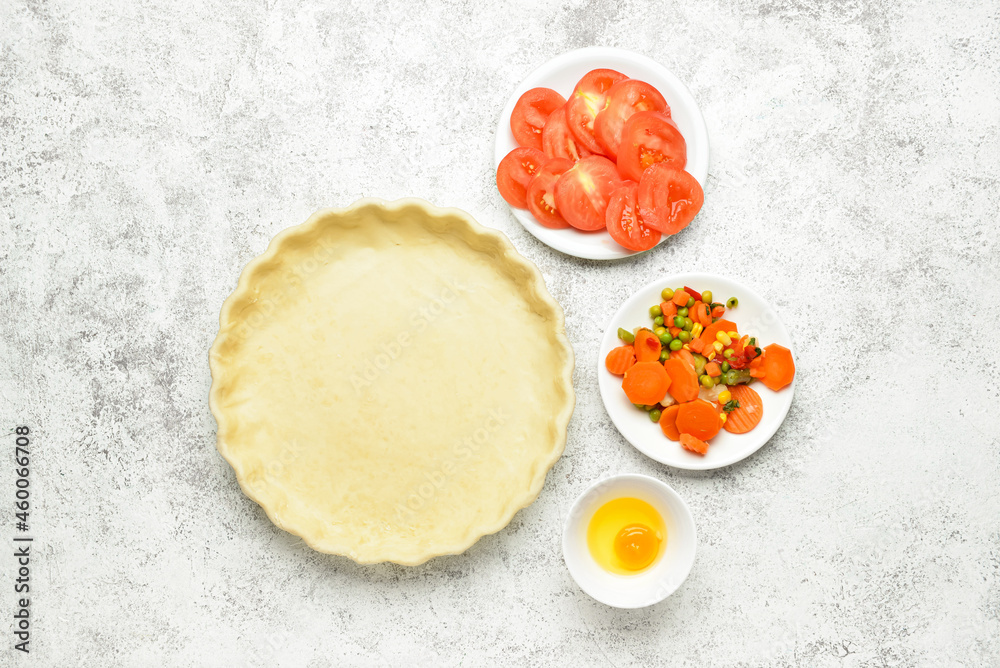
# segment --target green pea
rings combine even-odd
[[[618,334],[618,338],[622,340],[626,343],[630,344],[634,343],[635,338],[632,332],[628,331],[623,328],[619,328],[617,334]]]
[[[685,317],[684,320],[684,325],[683,329],[690,331],[693,327],[693,322],[691,318],[689,317]]]
[[[721,367],[721,369],[723,373],[728,372],[731,368],[730,364],[727,362],[722,362]]]
[[[633,404],[637,409],[644,410],[645,408],[645,406],[641,404]]]
[[[664,324],[664,319],[662,315],[661,315],[654,318],[654,325],[657,327],[662,327]]]
[[[681,317],[687,317],[689,314],[689,309],[685,307],[681,308],[677,310],[677,315]]]
[[[646,405],[643,407],[645,411],[650,412],[652,409],[653,411],[653,405]]]
[[[674,294],[674,290],[670,288],[664,288],[661,293],[661,298],[662,296],[663,301],[670,301]]]
[[[723,351],[723,355],[726,360],[730,359],[734,356],[734,352],[732,349],[728,348]]]
[[[707,304],[711,304],[712,300],[712,292],[707,290],[702,292],[702,302]]]
[[[665,361],[670,358],[669,357],[669,350],[665,348],[661,350],[659,359],[661,363]]]
[[[659,337],[665,332],[667,332],[667,330],[661,326],[654,329],[653,332],[657,337]]]
[[[701,376],[700,379],[701,385],[706,388],[710,388],[714,387],[714,381],[711,377],[706,374]]]
[[[684,316],[678,315],[673,318],[674,326],[679,328],[683,328],[684,322]]]
[[[732,297],[727,300],[726,304],[727,308],[728,308],[732,309],[737,307],[739,303],[738,299],[736,297]]]
[[[689,297],[687,304],[686,303],[687,308],[690,308],[694,306],[696,302],[694,298],[693,297]]]
[[[684,343],[688,343],[691,339],[691,335],[690,331],[682,331],[678,333],[678,338]]]
[[[663,315],[660,305],[654,305],[649,308],[649,312],[651,319]]]
[[[658,409],[654,409],[650,411],[649,416],[652,422],[657,423],[659,422],[661,415],[661,411]]]
[[[681,332],[678,338],[674,338],[669,345],[670,350],[677,351],[681,350],[683,346],[683,342],[680,337],[685,332]]]
[[[673,338],[669,332],[665,328],[663,333],[657,335],[662,345],[666,345],[670,343]]]

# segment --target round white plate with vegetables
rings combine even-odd
[[[608,413],[621,435],[642,453],[659,462],[682,469],[705,470],[728,466],[753,454],[773,436],[785,418],[793,400],[795,367],[791,339],[775,310],[760,296],[734,280],[711,274],[693,273],[661,277],[640,289],[622,305],[609,324],[602,341],[598,362],[599,390]]]

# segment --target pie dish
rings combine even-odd
[[[262,507],[277,526],[302,538],[317,551],[346,556],[360,563],[392,562],[415,566],[434,556],[461,553],[482,536],[500,530],[539,494],[548,471],[562,453],[574,401],[572,385],[573,353],[565,335],[563,310],[550,296],[536,267],[517,253],[503,234],[486,228],[458,209],[439,209],[417,198],[389,202],[366,198],[346,209],[318,211],[305,223],[278,234],[264,254],[249,263],[220,313],[220,330],[210,352],[212,379],[210,406],[218,424],[218,450],[233,468],[242,490]]]

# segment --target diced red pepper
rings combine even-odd
[[[700,292],[696,291],[690,287],[684,286],[684,290],[692,297],[697,301],[702,301],[702,296]]]

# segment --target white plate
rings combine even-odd
[[[761,344],[778,343],[792,350],[790,336],[773,309],[757,294],[735,281],[715,275],[690,273],[663,277],[645,286],[626,301],[612,319],[604,335],[597,362],[599,386],[603,402],[613,422],[623,436],[642,453],[659,462],[682,469],[705,470],[728,466],[753,454],[771,438],[784,420],[792,402],[796,381],[776,393],[758,382],[752,385],[763,401],[764,414],[757,427],[745,434],[733,434],[723,430],[710,441],[708,453],[703,456],[690,452],[664,436],[658,424],[652,422],[644,411],[636,409],[628,400],[621,388],[621,377],[607,371],[604,360],[610,350],[624,343],[618,339],[617,331],[620,327],[630,331],[637,326],[653,326],[648,312],[650,307],[661,302],[660,292],[666,287],[675,288],[688,285],[695,289],[712,291],[714,302],[724,302],[734,295],[739,301],[738,307],[727,311],[726,318],[736,323],[741,334],[755,336]]]
[[[573,578],[586,593],[606,605],[622,608],[639,608],[658,603],[677,590],[689,574],[694,562],[697,540],[694,520],[686,503],[671,487],[652,477],[641,475],[618,475],[595,483],[578,498],[571,508],[564,527],[563,543],[564,559]],[[647,502],[657,510],[663,518],[667,532],[666,548],[658,561],[646,571],[628,576],[611,573],[601,568],[591,556],[587,543],[587,530],[593,513],[608,501],[622,497],[635,497]]]
[[[686,170],[693,175],[704,188],[707,176],[709,157],[708,135],[703,117],[691,93],[680,80],[661,65],[648,57],[626,50],[608,47],[589,47],[565,53],[549,61],[530,74],[514,91],[501,114],[496,135],[494,169],[506,155],[518,146],[510,130],[510,117],[515,104],[522,94],[531,88],[546,87],[554,89],[567,99],[581,76],[594,69],[607,68],[617,70],[630,77],[645,81],[658,89],[669,104],[672,117],[686,140],[688,157]],[[623,248],[613,241],[607,232],[583,232],[573,229],[550,229],[539,224],[527,210],[511,207],[512,212],[525,229],[544,243],[561,252],[581,258],[603,260],[619,259],[636,254]],[[665,235],[660,243],[669,238]]]

